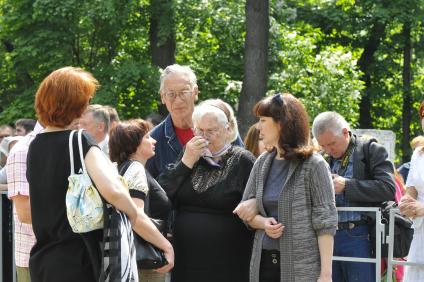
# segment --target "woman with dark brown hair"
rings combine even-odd
[[[256,104],[253,111],[259,119],[258,128],[265,144],[269,150],[258,158],[252,170],[242,200],[256,199],[255,203],[258,214],[252,217],[246,217],[243,210],[247,207],[241,203],[235,211],[249,225],[256,230],[250,267],[250,281],[331,281],[331,274],[333,239],[337,224],[337,216],[331,179],[327,163],[319,154],[313,152],[313,148],[310,144],[309,119],[304,107],[300,101],[290,94],[277,94],[272,97],[266,97]]]
[[[401,213],[413,219],[413,223],[414,233],[408,256],[408,262],[424,263],[424,256],[422,251],[424,247],[424,146],[420,146],[415,149],[411,161],[411,166],[405,186],[406,186],[406,190],[405,194],[402,198],[399,206]],[[415,266],[406,266],[404,280],[405,282],[414,281],[424,281],[424,270]],[[419,116],[423,130],[424,132],[424,101],[422,101],[419,110]]]
[[[152,128],[149,122],[139,119],[135,119],[117,123],[110,131],[109,144],[110,157],[112,161],[117,162],[119,168],[128,184],[131,197],[139,208],[143,209],[145,205],[145,201],[149,200],[149,216],[156,219],[160,219],[166,222],[171,208],[171,203],[163,189],[149,173],[145,168],[146,161],[155,155],[155,148],[156,140],[151,137],[149,132]],[[139,282],[165,282],[165,274],[152,270],[139,270]],[[157,229],[154,225],[150,225],[148,228],[157,233],[162,241],[166,239]],[[145,197],[149,194],[148,198]]]

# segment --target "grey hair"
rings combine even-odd
[[[192,117],[193,124],[198,124],[203,117],[207,115],[211,115],[215,117],[217,119],[218,123],[225,127],[229,124],[227,117],[223,111],[216,107],[211,105],[205,104],[201,104],[197,106],[196,105],[193,112]]]
[[[343,116],[336,112],[322,112],[314,119],[312,127],[312,132],[314,137],[317,138],[326,132],[327,130],[331,130],[332,133],[338,136],[342,135],[344,127],[345,128],[350,131],[350,126]]]
[[[174,74],[178,74],[184,76],[188,79],[190,83],[192,88],[196,86],[197,86],[197,79],[195,74],[193,70],[188,66],[182,66],[178,64],[174,64],[166,67],[162,72],[160,78],[160,92],[162,92],[163,88],[164,80],[170,75]]]
[[[105,106],[98,104],[91,104],[93,105],[89,105],[86,110],[85,113],[92,113],[93,119],[98,122],[103,122],[105,126],[104,131],[106,133],[109,131],[110,123],[109,111],[108,110]]]
[[[218,108],[222,110],[226,116],[228,121],[229,126],[231,131],[230,136],[230,141],[233,142],[237,139],[238,135],[238,126],[237,121],[235,117],[234,112],[231,106],[227,103],[220,99],[209,99],[200,103],[199,105],[207,104]]]

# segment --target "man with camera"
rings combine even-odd
[[[325,112],[318,115],[313,122],[312,131],[314,136],[323,150],[324,156],[329,163],[332,174],[337,207],[365,207],[380,206],[381,202],[393,200],[395,195],[395,187],[393,175],[393,165],[389,159],[386,149],[374,139],[366,140],[357,136],[350,131],[350,126],[342,116],[335,112]],[[338,229],[334,241],[334,256],[371,258],[371,244],[369,238],[369,219],[364,212],[343,212],[338,212]],[[333,261],[333,281],[375,281],[375,264],[343,261]]]

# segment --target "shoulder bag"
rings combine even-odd
[[[134,231],[134,240],[136,251],[136,256],[137,264],[140,269],[156,269],[168,264],[168,263],[164,255],[163,251],[153,245],[145,240]],[[150,218],[151,220],[163,235],[166,228],[166,223],[162,220]],[[120,165],[119,170],[120,175],[123,176],[130,165],[131,165],[132,161],[127,161]],[[144,209],[146,214],[150,217],[150,203],[149,196],[150,192],[148,192],[145,199],[144,203],[145,203]]]
[[[66,200],[67,218],[74,233],[83,233],[103,228],[103,220],[104,216],[103,209],[103,202],[97,190],[94,186],[86,170],[82,148],[82,128],[78,132],[78,146],[82,169],[82,173],[75,173],[74,165],[73,142],[73,137],[76,130],[71,131],[69,138],[70,166],[71,170],[68,179],[69,183],[66,195]]]
[[[412,227],[413,221],[404,216],[398,211],[395,212],[394,233],[394,241],[393,258],[402,258],[408,255],[411,243],[413,238],[414,230]],[[380,222],[384,224],[385,234],[389,234],[389,228],[390,210],[398,208],[398,204],[393,201],[385,201],[380,204],[381,212],[381,217]],[[376,252],[375,223],[375,216],[371,216],[371,226],[369,229],[369,234],[374,257]],[[364,146],[364,154],[367,173],[371,173],[369,165],[370,161],[370,150],[369,148],[372,142],[377,142],[377,140],[372,137]],[[381,247],[381,257],[388,257],[388,244],[382,242]]]

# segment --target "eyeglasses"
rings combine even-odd
[[[177,96],[184,100],[185,100],[190,97],[193,93],[193,91],[191,90],[184,90],[180,91],[169,91],[164,93],[164,94],[167,99],[171,101],[175,100]]]
[[[197,128],[194,128],[194,134],[197,136],[202,136],[208,138],[212,138],[217,135],[218,131],[219,133],[220,128],[206,129],[205,130]]]
[[[284,107],[284,102],[283,98],[280,93],[275,94],[272,98],[271,101],[271,102],[275,102],[281,106],[282,107]]]

